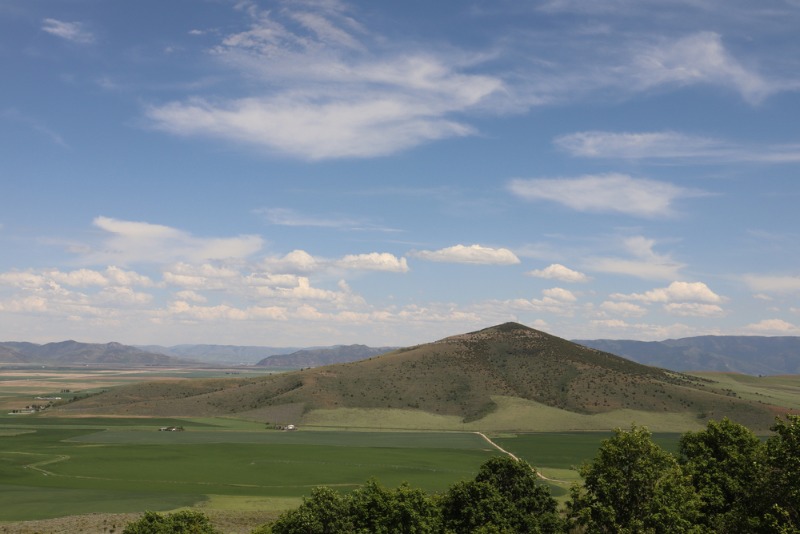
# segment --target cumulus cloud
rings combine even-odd
[[[548,289],[542,291],[542,298],[538,299],[513,299],[499,302],[502,306],[519,311],[531,311],[539,313],[549,313],[562,316],[572,316],[575,311],[575,305],[578,299],[576,295],[570,291],[562,288],[555,287]]]
[[[664,288],[657,288],[643,293],[623,294],[615,293],[610,297],[617,300],[638,301],[649,303],[667,303],[684,302],[711,303],[713,304],[722,302],[722,297],[713,292],[705,283],[699,282],[684,282],[676,281]]]
[[[83,44],[93,43],[95,39],[93,34],[85,28],[85,24],[78,22],[66,22],[51,18],[43,19],[42,30],[48,33],[72,42]]]
[[[178,135],[205,135],[231,140],[306,159],[357,158],[385,155],[429,141],[474,134],[472,127],[453,118],[454,114],[470,110],[503,87],[502,81],[495,77],[461,73],[463,58],[453,58],[428,52],[395,54],[386,39],[373,35],[353,18],[343,3],[316,4],[313,10],[308,6],[287,3],[281,10],[261,11],[252,3],[245,11],[250,18],[250,29],[226,36],[214,51],[220,60],[251,78],[261,76],[264,82],[259,94],[244,98],[225,100],[194,99],[151,106],[145,111],[154,127]]]
[[[519,259],[511,250],[504,248],[496,248],[486,247],[476,244],[467,246],[459,244],[449,247],[432,251],[415,251],[409,255],[425,260],[437,262],[497,265],[511,265],[520,263]]]
[[[313,256],[304,250],[295,250],[282,257],[265,258],[262,262],[264,267],[274,272],[301,273],[321,273],[345,270],[350,271],[375,271],[405,273],[409,270],[406,258],[398,257],[389,253],[380,253],[376,252],[359,254],[350,254],[338,259],[332,259]]]
[[[638,217],[653,218],[674,215],[673,205],[676,199],[693,195],[691,191],[666,182],[637,178],[622,174],[604,174],[602,175],[588,175],[576,178],[524,179],[516,179],[509,182],[508,187],[511,192],[524,200],[537,201],[552,201],[578,211],[606,213],[620,213]]]
[[[796,335],[800,334],[800,327],[781,319],[767,319],[747,325],[745,328],[750,331],[762,335],[768,334],[789,335]]]
[[[585,274],[571,269],[561,264],[552,264],[545,268],[540,270],[533,270],[526,273],[527,275],[540,278],[549,279],[554,279],[567,282],[586,282],[590,279]]]
[[[600,306],[600,310],[616,315],[620,315],[626,317],[639,317],[645,315],[648,311],[643,307],[629,302],[605,301]]]
[[[409,271],[406,258],[400,258],[388,253],[369,253],[365,254],[347,255],[335,262],[335,266],[350,270],[362,270],[392,272],[399,272],[404,273]]]
[[[642,236],[635,236],[624,239],[623,247],[629,256],[625,257],[587,257],[584,263],[585,267],[593,271],[627,275],[650,280],[665,280],[677,278],[680,271],[685,265],[675,260],[668,254],[661,254],[654,251],[656,241]]]
[[[134,263],[168,263],[178,261],[187,261],[197,263],[209,260],[243,259],[260,250],[263,244],[263,239],[255,235],[248,235],[226,238],[216,238],[196,237],[184,231],[166,226],[144,222],[125,221],[101,216],[94,219],[93,225],[107,233],[101,246],[94,248],[84,256],[84,261],[95,264],[100,263],[123,265]]]

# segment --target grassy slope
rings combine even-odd
[[[645,366],[512,323],[360,361],[261,378],[150,383],[120,388],[60,408],[63,414],[178,415],[184,416],[233,415],[264,421],[327,425],[337,418],[337,426],[376,426],[410,428],[408,423],[390,421],[419,419],[416,428],[482,428],[537,429],[542,425],[541,416],[578,428],[610,428],[605,425],[631,416],[638,421],[652,420],[657,428],[692,424],[726,416],[757,429],[766,428],[783,408],[769,405],[780,398],[743,400],[732,388],[704,379]],[[374,420],[377,413],[394,414],[387,419]],[[515,403],[498,403],[498,398],[519,400]]]

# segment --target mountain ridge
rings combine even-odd
[[[658,341],[616,340],[609,339],[572,340],[583,345],[620,355],[642,364],[653,365],[681,372],[706,371],[731,372],[752,375],[800,374],[800,337],[792,336],[719,336],[708,335]]]
[[[457,417],[465,423],[479,421],[497,409],[496,398],[515,398],[572,413],[588,416],[623,410],[657,413],[686,413],[697,421],[733,415],[744,424],[766,428],[784,408],[743,400],[709,380],[644,365],[511,322],[477,331],[447,337],[434,342],[405,348],[365,360],[276,374],[259,378],[152,383],[122,387],[58,408],[66,414],[175,415],[228,415],[270,420],[300,420],[307,414],[321,410],[358,409],[390,409]]]

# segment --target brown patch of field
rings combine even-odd
[[[125,513],[123,514],[93,514],[73,516],[44,520],[28,521],[0,524],[0,534],[37,534],[120,533],[124,530],[125,525],[140,518],[142,514],[136,513]],[[277,518],[279,512],[263,512],[219,511],[204,511],[216,529],[227,534],[248,534],[258,527]]]

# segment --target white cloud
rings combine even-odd
[[[634,53],[633,62],[620,70],[641,90],[664,85],[673,85],[682,86],[698,84],[708,84],[730,87],[739,92],[744,99],[754,104],[760,102],[775,90],[759,73],[747,69],[727,52],[719,34],[711,32],[700,32],[675,40],[665,39],[661,42],[638,50]]]
[[[271,224],[283,226],[298,227],[314,227],[347,230],[394,232],[399,231],[394,229],[382,227],[367,221],[345,217],[338,216],[334,217],[324,217],[304,215],[297,212],[295,210],[283,208],[265,208],[256,210],[257,214],[261,215]]]
[[[376,252],[370,253],[346,255],[339,259],[332,259],[316,257],[302,250],[295,250],[282,257],[276,258],[267,258],[261,262],[267,269],[273,272],[296,273],[312,273],[337,272],[342,270],[395,272],[402,273],[408,272],[409,268],[405,258],[399,258],[393,254]]]
[[[669,303],[664,305],[664,309],[671,315],[682,316],[709,317],[715,317],[722,316],[724,313],[723,309],[719,306],[715,304],[706,304],[694,302],[681,302],[679,303]]]
[[[252,20],[250,30],[227,36],[214,51],[219,59],[249,77],[263,77],[264,85],[259,94],[246,98],[216,101],[199,98],[150,107],[145,111],[154,127],[178,135],[205,135],[241,142],[297,157],[315,160],[332,158],[371,157],[393,153],[428,141],[474,134],[474,129],[450,116],[479,106],[485,99],[502,88],[501,80],[489,76],[459,73],[464,57],[450,58],[430,52],[396,54],[385,38],[372,35],[349,16],[344,4],[317,4],[315,12],[288,3],[281,10],[260,11],[252,4],[246,11]]]
[[[260,250],[263,244],[263,238],[253,235],[246,235],[229,238],[201,238],[171,227],[143,222],[124,221],[101,216],[94,219],[93,225],[111,235],[105,238],[101,246],[85,254],[84,261],[95,264],[100,263],[123,265],[134,263],[169,263],[177,261],[201,262],[209,260],[243,259]]]
[[[409,271],[406,258],[400,258],[388,253],[369,253],[365,254],[347,255],[335,262],[335,266],[350,270],[363,270],[393,272],[399,272],[404,273]]]
[[[644,279],[665,280],[677,278],[680,271],[685,265],[674,260],[668,255],[656,253],[653,249],[656,241],[640,236],[635,236],[624,239],[623,248],[634,258],[626,257],[589,257],[585,259],[584,264],[585,268],[598,272],[628,275]]]
[[[92,33],[85,29],[85,25],[79,22],[70,22],[60,21],[56,19],[48,18],[43,20],[42,30],[48,33],[72,42],[84,44],[92,43],[95,39]]]
[[[766,319],[756,323],[750,324],[745,327],[748,330],[757,334],[764,335],[768,334],[787,335],[800,335],[800,327],[797,326],[781,319]]]
[[[723,161],[767,163],[787,163],[800,161],[800,144],[782,144],[764,146],[736,144],[725,140],[686,134],[672,131],[627,133],[596,131],[585,131],[556,137],[554,144],[574,156],[591,158],[624,159],[651,159],[688,160],[712,163]]]
[[[325,260],[316,258],[304,250],[295,250],[290,252],[281,258],[266,258],[262,263],[269,269],[280,272],[297,273],[306,273],[319,271],[323,269],[325,264]]]
[[[647,310],[641,306],[628,302],[605,301],[600,305],[600,309],[609,313],[626,317],[639,317],[646,314]]]
[[[598,131],[586,131],[560,136],[555,139],[555,144],[572,155],[581,157],[635,159],[652,158],[691,158],[716,156],[733,153],[718,140],[697,136],[693,136],[669,131],[657,132],[621,133]]]
[[[526,273],[527,275],[540,278],[549,279],[555,279],[567,282],[586,282],[590,279],[583,273],[570,269],[563,265],[559,264],[552,264],[544,269],[538,270],[533,270]]]
[[[574,293],[566,289],[556,287],[542,290],[543,295],[548,298],[563,302],[575,302],[577,298]]]
[[[467,246],[460,244],[453,246],[433,251],[416,251],[409,254],[410,255],[425,260],[439,262],[476,264],[511,265],[520,263],[519,258],[511,251],[505,248],[496,248],[486,247],[475,244]]]
[[[742,279],[748,286],[751,290],[760,292],[773,293],[778,293],[795,292],[800,291],[800,276],[770,275],[759,275],[750,274],[742,276]]]
[[[576,178],[526,179],[514,179],[508,185],[509,190],[522,199],[534,201],[544,200],[558,203],[578,211],[621,213],[633,216],[651,218],[668,216],[674,213],[673,206],[674,200],[692,195],[689,190],[664,182],[646,179],[638,179],[622,174],[605,174],[601,175],[588,175]]]
[[[722,302],[723,298],[712,291],[705,283],[699,282],[684,282],[676,281],[664,288],[657,288],[644,293],[622,294],[616,293],[610,296],[615,300],[638,301],[649,303],[667,303],[684,302],[707,303],[713,304]]]

